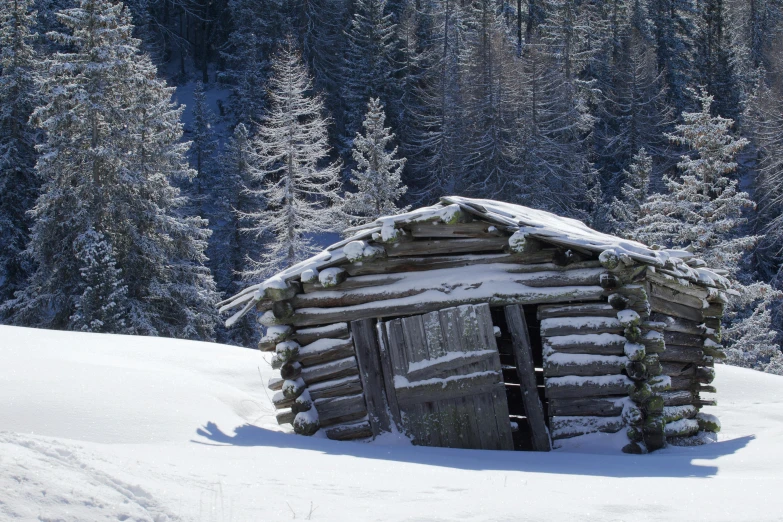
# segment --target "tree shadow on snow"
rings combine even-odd
[[[248,424],[236,427],[232,436],[226,433],[209,421],[205,426],[197,430],[197,434],[207,440],[193,440],[194,443],[211,445],[260,446],[307,450],[332,455],[348,455],[359,458],[415,463],[466,470],[522,471],[540,473],[612,477],[687,477],[708,478],[716,475],[719,467],[702,462],[735,453],[747,446],[755,437],[747,436],[695,447],[674,447],[648,455],[641,455],[580,453],[572,451],[555,451],[547,453],[471,450],[400,445],[389,445],[355,442],[333,441],[325,438],[297,436],[287,433],[273,431]]]

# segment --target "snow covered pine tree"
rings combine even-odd
[[[682,179],[665,178],[669,194],[653,194],[641,207],[641,217],[634,236],[648,243],[660,243],[683,246],[689,244],[695,254],[702,258],[711,266],[723,268],[733,275],[738,272],[743,253],[755,245],[759,238],[743,234],[742,229],[747,220],[743,215],[743,210],[755,207],[747,193],[738,191],[738,182],[726,176],[737,169],[734,159],[740,150],[748,144],[748,140],[734,137],[730,132],[733,120],[710,114],[713,97],[702,91],[692,93],[701,103],[701,111],[682,113],[684,123],[676,126],[676,133],[668,136],[674,142],[688,147],[697,152],[696,157],[684,156],[678,166],[683,172]],[[763,369],[781,367],[779,350],[769,350],[777,336],[771,329],[771,319],[768,308],[772,299],[780,296],[766,284],[744,285],[740,282],[735,285],[740,293],[729,304],[730,310],[727,315],[726,338],[728,345],[729,361],[739,365]]]
[[[25,214],[34,204],[40,183],[34,171],[35,159],[35,130],[29,125],[28,120],[37,102],[37,92],[35,81],[37,74],[37,60],[32,43],[34,36],[31,29],[35,23],[36,13],[32,11],[33,0],[1,0],[0,5],[0,244],[0,305],[24,287],[30,271],[28,264],[22,255],[28,241],[29,219]],[[0,319],[5,314],[0,308]]]
[[[259,164],[250,174],[263,185],[258,189],[247,188],[247,192],[259,198],[265,205],[262,210],[241,214],[251,224],[245,229],[260,238],[267,236],[270,240],[259,260],[252,260],[244,273],[244,278],[253,279],[270,273],[282,266],[289,266],[319,250],[313,245],[312,234],[333,230],[339,223],[342,201],[338,193],[341,187],[338,163],[328,163],[328,119],[323,116],[323,102],[319,96],[311,96],[312,82],[292,39],[288,38],[278,52],[274,62],[269,91],[270,108],[253,141]]]
[[[357,189],[357,193],[345,193],[345,211],[351,220],[371,221],[383,215],[391,215],[405,210],[398,207],[397,202],[405,193],[407,189],[402,182],[401,173],[406,161],[404,158],[397,158],[397,147],[390,151],[386,150],[389,144],[394,139],[394,135],[389,128],[384,127],[385,121],[384,110],[378,98],[371,98],[367,106],[368,110],[363,125],[365,135],[357,134],[353,143],[353,157],[357,167],[351,171],[350,181]]]
[[[179,120],[182,109],[171,105],[172,90],[156,77],[156,69],[147,56],[139,53],[139,41],[131,36],[133,30],[128,9],[105,0],[79,0],[78,5],[57,14],[70,33],[52,33],[52,38],[69,50],[55,53],[43,86],[46,104],[37,108],[32,117],[48,134],[36,167],[45,182],[32,214],[35,220],[28,249],[38,266],[29,285],[12,304],[14,323],[53,328],[79,328],[101,317],[86,317],[84,308],[76,307],[87,286],[82,275],[83,262],[74,246],[90,230],[100,233],[111,248],[127,287],[127,330],[139,334],[210,339],[218,317],[212,305],[218,300],[211,274],[204,266],[206,242],[209,233],[202,218],[181,216],[178,211],[186,201],[168,181],[173,178],[191,178],[195,173],[187,167],[185,156],[188,144],[179,143],[183,130]]]

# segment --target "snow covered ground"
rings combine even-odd
[[[616,452],[623,436],[590,436],[549,454],[472,451],[415,447],[391,436],[370,444],[294,436],[277,425],[264,383],[273,373],[260,352],[222,345],[152,338],[57,332],[0,326],[0,520],[89,521],[242,521],[299,520],[335,521],[372,520],[482,520],[493,521],[582,520],[623,521],[627,520],[750,521],[783,520],[783,378],[731,367],[718,367],[719,407],[708,409],[720,416],[724,429],[716,444],[693,448],[668,448],[650,455],[632,456]]]

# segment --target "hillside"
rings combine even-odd
[[[723,430],[717,443],[697,448],[669,448],[650,455],[632,456],[617,452],[617,436],[594,436],[589,452],[582,439],[550,454],[491,452],[415,447],[392,435],[373,443],[344,443],[289,434],[276,424],[264,383],[273,373],[261,352],[223,345],[155,338],[61,332],[0,326],[0,520],[94,521],[105,520],[171,521],[366,520],[690,520],[779,520],[783,505],[780,493],[783,483],[783,378],[723,365],[717,368],[720,406],[708,409],[722,418]]]

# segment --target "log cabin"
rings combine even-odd
[[[714,403],[714,362],[725,357],[720,344],[722,313],[732,288],[723,271],[708,268],[690,252],[646,245],[594,231],[579,221],[517,205],[455,196],[442,198],[439,204],[380,219],[345,231],[350,237],[219,304],[220,311],[234,313],[227,321],[228,327],[254,309],[264,333],[257,348],[271,354],[271,364],[280,374],[269,382],[279,424],[291,424],[296,434],[311,435],[322,429],[328,438],[340,440],[366,439],[397,430],[419,445],[482,449],[548,451],[564,439],[597,432],[627,434],[624,452],[643,453],[663,447],[667,442],[688,443],[707,438],[719,429],[718,419],[699,410]]]

